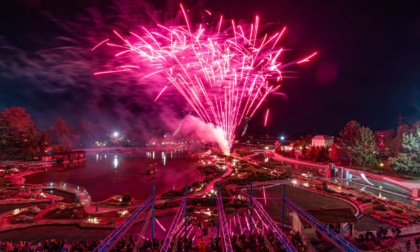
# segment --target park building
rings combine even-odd
[[[325,135],[317,135],[312,138],[312,146],[317,147],[325,147],[330,146],[332,145],[334,141],[334,137],[333,136]]]

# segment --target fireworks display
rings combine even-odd
[[[265,115],[264,123],[264,127],[268,126],[267,125],[269,113],[269,109],[267,109]]]
[[[271,35],[259,33],[260,24],[258,15],[250,25],[239,25],[232,21],[225,21],[221,16],[215,26],[191,24],[182,5],[181,9],[184,19],[185,25],[158,25],[153,28],[142,27],[139,33],[131,32],[126,36],[121,35],[118,31],[114,31],[114,38],[103,40],[91,50],[95,50],[100,46],[107,46],[115,50],[115,56],[118,60],[118,66],[93,73],[97,75],[116,73],[123,74],[130,74],[134,73],[139,76],[139,83],[150,78],[157,79],[160,86],[154,101],[158,101],[168,88],[175,88],[181,97],[185,99],[199,118],[204,122],[213,126],[224,140],[226,146],[220,146],[225,153],[229,153],[235,137],[236,130],[244,118],[252,118],[269,95],[278,92],[282,78],[282,69],[290,65],[303,63],[309,61],[316,53],[296,61],[285,63],[281,62],[280,56],[285,50],[279,43],[286,28]],[[268,114],[267,110],[265,121],[266,126]],[[206,11],[206,15],[211,16],[210,12]]]

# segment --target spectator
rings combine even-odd
[[[411,248],[411,244],[410,240],[407,240],[405,246],[405,247],[407,251],[408,252],[409,252]]]

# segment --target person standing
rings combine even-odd
[[[392,233],[392,237],[395,238],[396,234],[396,227],[395,226],[391,228]]]
[[[405,246],[407,252],[409,252],[411,248],[411,244],[410,240],[407,240]]]
[[[417,251],[420,250],[420,237],[416,237],[415,239],[415,243]]]

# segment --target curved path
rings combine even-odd
[[[389,176],[373,174],[369,173],[370,172],[363,171],[363,173],[367,175],[371,175],[375,178],[379,178],[379,179],[399,186],[403,188],[411,190],[414,188],[420,189],[420,181],[414,180],[406,180],[395,178],[389,177]],[[264,153],[264,154],[273,159],[279,161],[284,161],[289,163],[298,164],[315,167],[324,168],[328,167],[328,164],[321,164],[305,161],[288,158],[278,154],[273,151],[268,151]],[[346,169],[354,171],[360,172],[360,170],[352,169],[354,168],[344,167]],[[420,201],[420,196],[419,199]]]
[[[318,164],[313,163],[311,162],[307,162],[299,160],[296,160],[284,157],[278,154],[271,151],[265,153],[269,157],[275,159],[273,160],[281,161],[285,161],[285,162],[298,164],[323,168],[328,167],[328,165]],[[391,181],[396,184],[401,186],[402,187],[407,188],[407,186],[411,186],[415,188],[420,188],[420,181],[404,180],[397,179],[393,179],[387,176],[382,176],[383,180],[384,181],[389,182]],[[414,235],[420,233],[420,227],[418,224],[417,226],[413,226],[404,228],[401,228],[402,232],[401,235],[408,236]],[[360,234],[364,234],[366,232],[358,232],[354,230],[353,236],[356,237]],[[389,229],[389,237],[391,232]],[[419,197],[415,200],[420,199]],[[352,168],[347,168],[350,169]]]
[[[284,161],[288,163],[298,164],[303,165],[316,167],[323,168],[327,168],[328,166],[328,164],[322,164],[310,162],[288,158],[278,154],[273,151],[268,151],[264,153],[264,155],[278,161]]]

